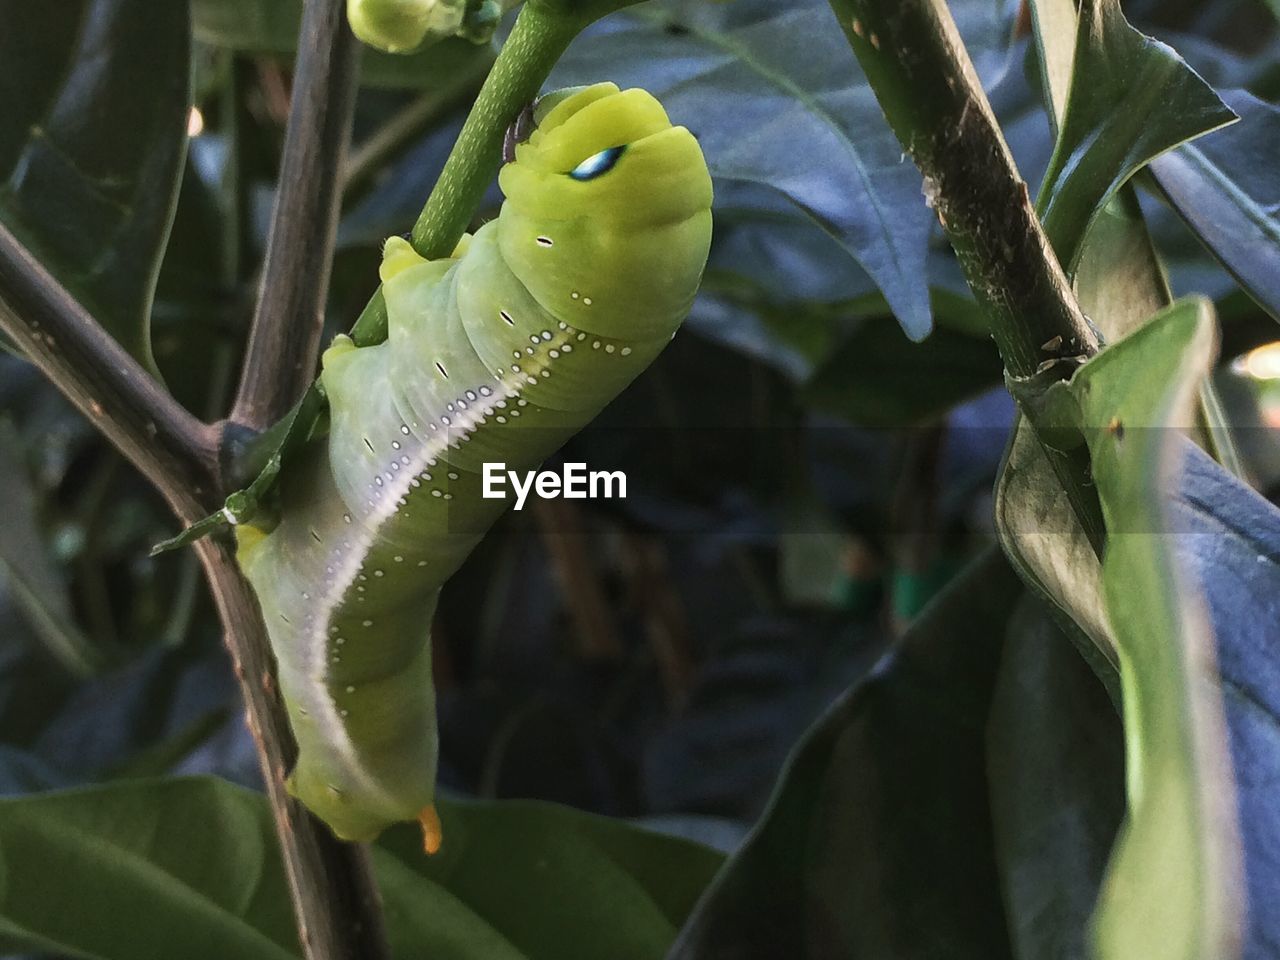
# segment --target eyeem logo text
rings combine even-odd
[[[558,497],[569,499],[626,499],[626,475],[620,471],[588,471],[585,463],[565,463],[559,473],[553,470],[527,471],[522,475],[516,471],[507,471],[505,463],[484,463],[482,494],[484,499],[505,499],[507,495],[506,487],[508,483],[515,495],[514,510],[521,510],[531,492],[543,499],[554,499]]]

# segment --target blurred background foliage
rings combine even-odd
[[[685,330],[646,374],[558,456],[628,473],[627,501],[546,502],[506,516],[445,589],[434,630],[441,723],[441,785],[448,796],[546,799],[617,817],[632,817],[724,850],[735,848],[766,803],[788,751],[839,694],[868,671],[932,596],[993,542],[991,494],[1013,414],[996,352],[921,188],[824,2],[651,0],[597,24],[575,42],[551,78],[553,87],[605,79],[648,88],[701,140],[716,179],[716,235],[706,282]],[[300,4],[294,0],[194,0],[186,5],[125,0],[0,1],[0,214],[140,356],[151,350],[157,371],[190,411],[214,419],[227,408],[252,308],[284,132]],[[0,793],[15,794],[161,774],[211,773],[252,788],[259,774],[210,602],[190,554],[147,555],[150,546],[176,532],[162,502],[26,362],[0,354]],[[406,58],[365,52],[327,322],[331,334],[347,328],[373,291],[381,241],[411,227],[493,57],[493,48],[452,40]],[[1274,210],[1280,196],[1275,100],[1280,94],[1274,9],[1256,0],[1132,1],[1124,9],[1136,26],[1172,44],[1198,72],[1258,118],[1196,142],[1225,181]],[[1204,292],[1217,302],[1225,342],[1218,377],[1255,487],[1280,496],[1280,354],[1259,348],[1276,339],[1277,302],[1249,282],[1264,267],[1208,251],[1149,177],[1140,197],[1175,293]],[[951,5],[1024,177],[1035,191],[1053,149],[1026,9],[1012,0],[953,0]],[[497,215],[496,188],[477,215],[477,224]],[[1041,614],[1023,612],[1040,632],[1055,630]],[[179,194],[170,232],[168,195]],[[1099,693],[1086,670],[1079,689]],[[51,140],[32,139],[36,118]]]

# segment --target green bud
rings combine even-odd
[[[360,40],[371,46],[392,53],[402,53],[418,48],[429,36],[436,38],[455,35],[462,27],[466,8],[465,0],[348,0],[348,17],[353,31]]]

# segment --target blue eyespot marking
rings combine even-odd
[[[613,168],[624,151],[626,146],[614,146],[601,151],[585,159],[569,172],[568,176],[579,181],[588,181],[603,175]]]

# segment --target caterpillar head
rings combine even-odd
[[[670,336],[689,310],[706,262],[711,236],[712,183],[701,149],[688,129],[672,125],[660,103],[646,91],[603,83],[544,96],[534,113],[534,129],[499,175],[506,200],[498,227],[503,259],[546,310],[580,330],[621,339],[653,339]]]

